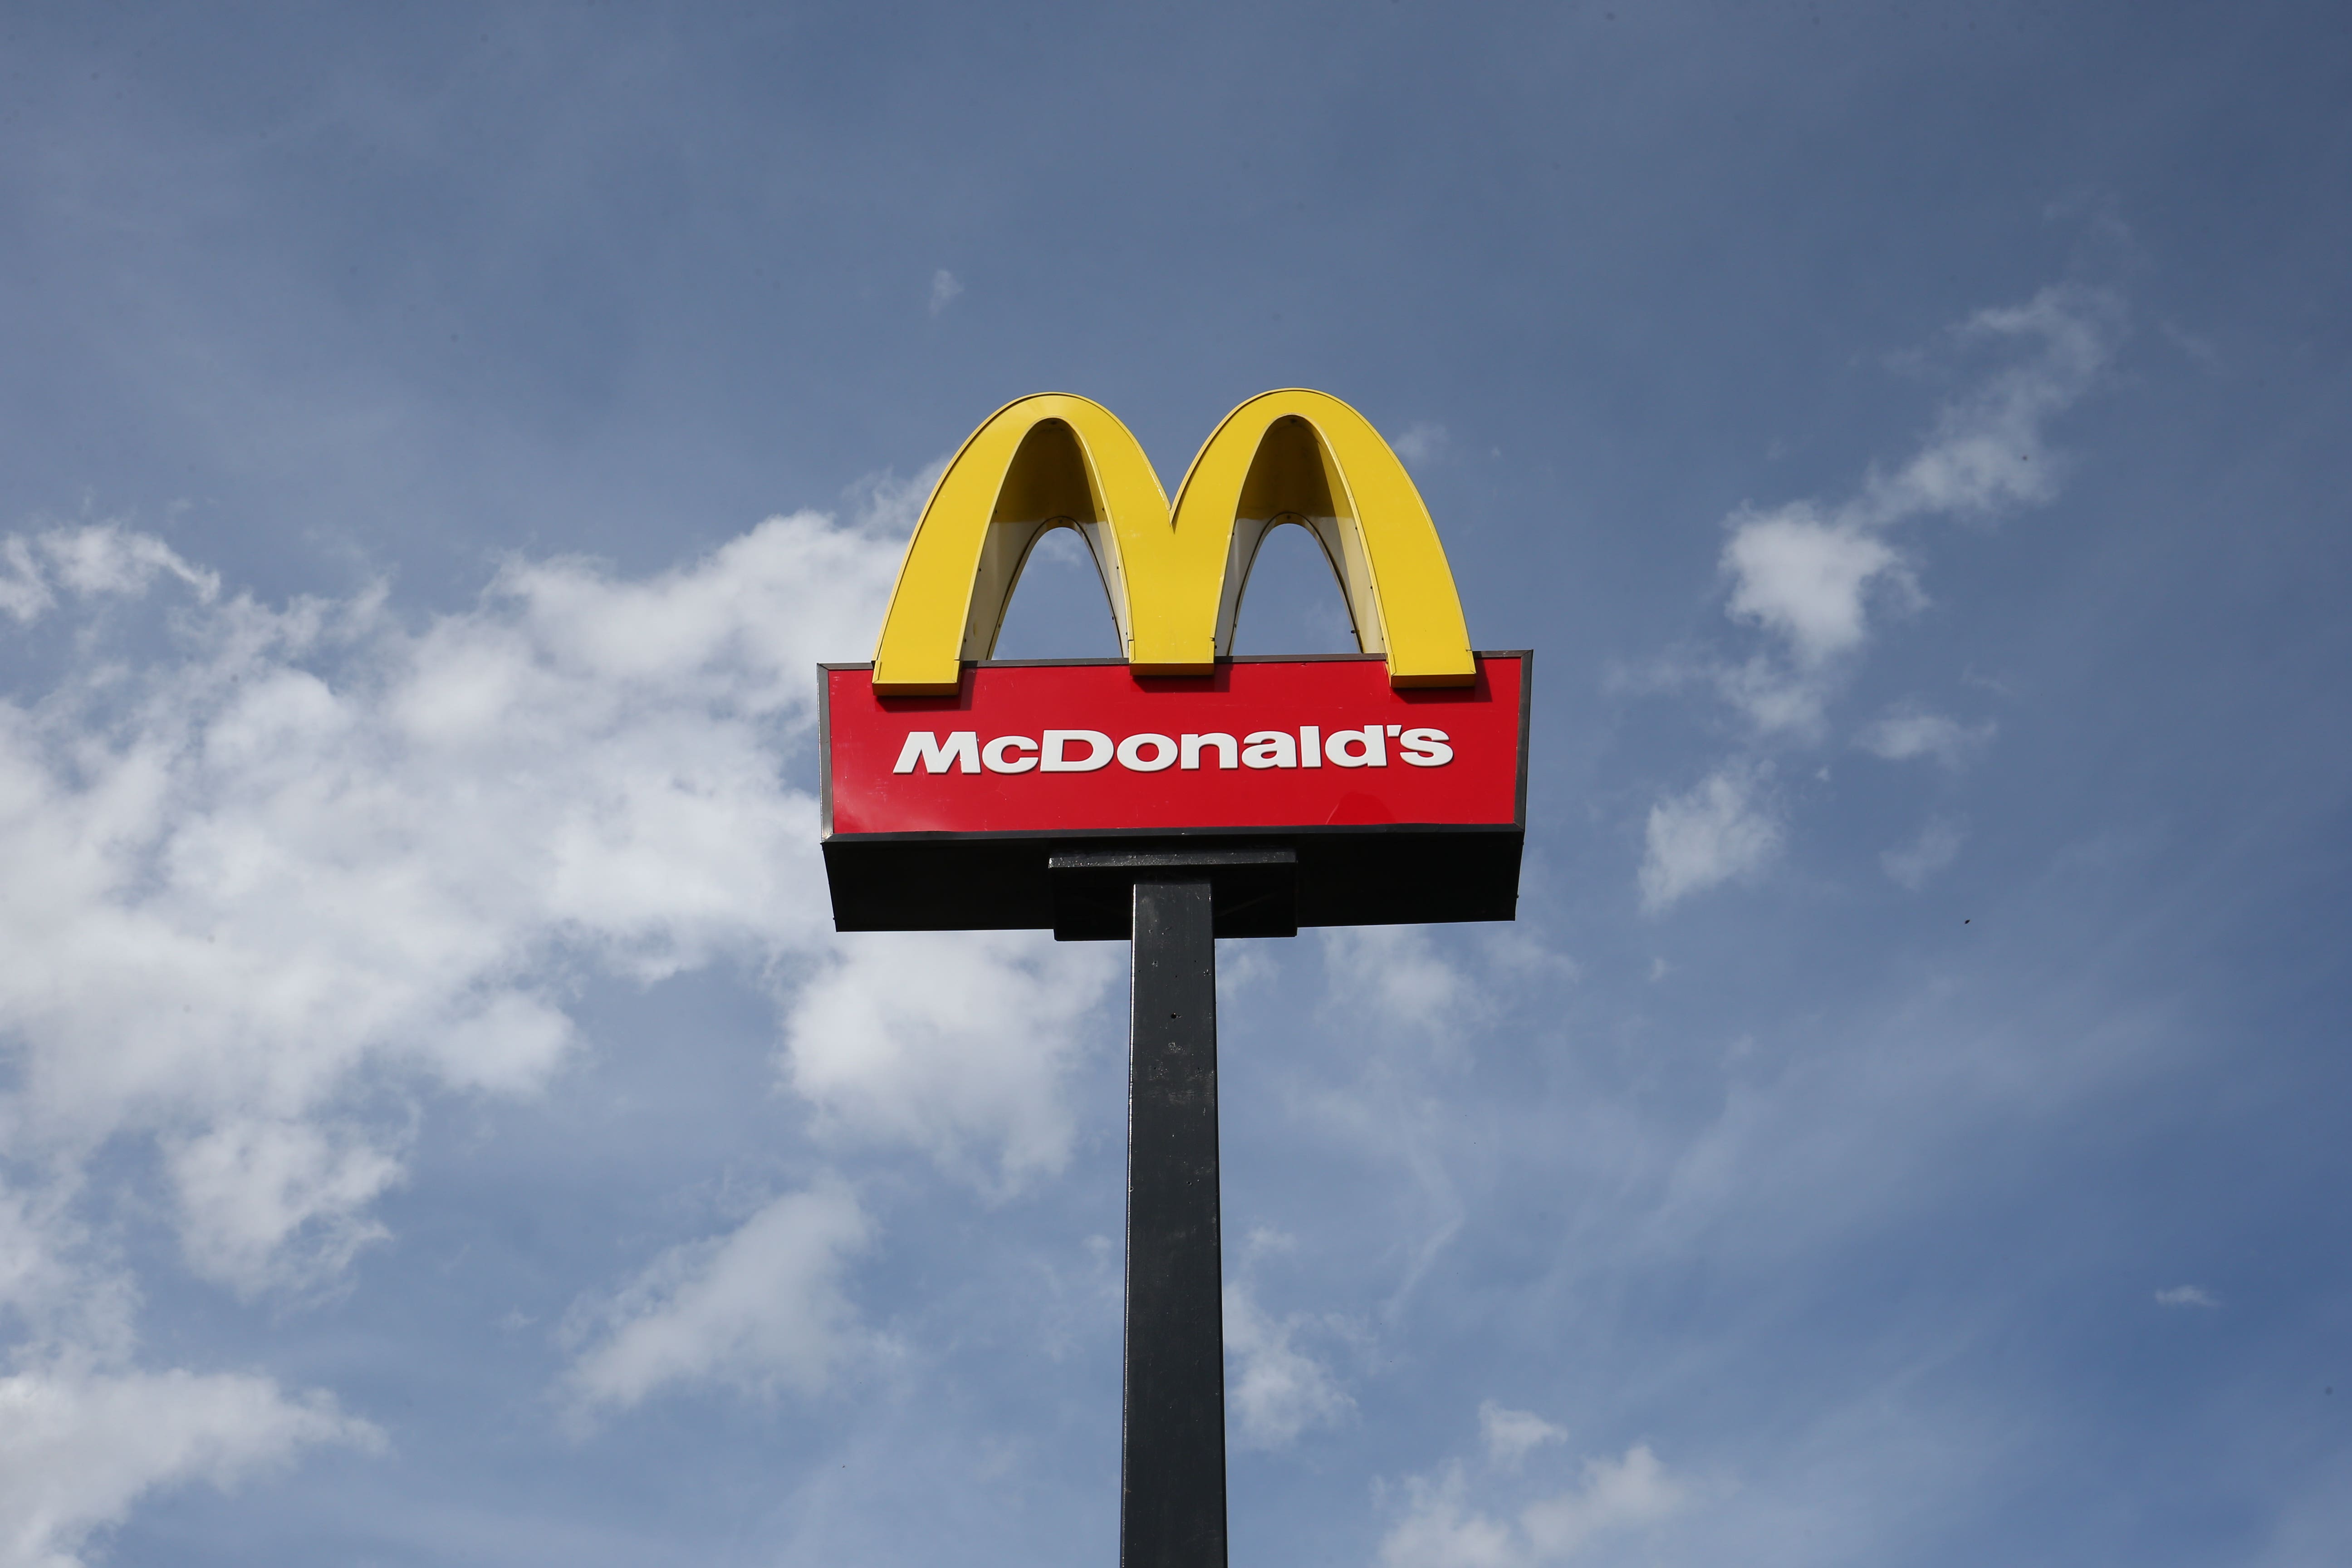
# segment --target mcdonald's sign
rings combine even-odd
[[[1217,935],[1288,935],[1303,925],[1512,919],[1524,829],[1529,654],[1473,651],[1450,569],[1430,514],[1402,462],[1362,415],[1328,394],[1289,388],[1250,398],[1211,434],[1170,503],[1141,447],[1113,414],[1086,398],[1052,393],[1016,399],[985,420],[950,460],[922,513],[893,592],[873,663],[822,667],[824,850],[838,930],[1050,928],[1069,938],[1127,936],[1117,898],[1118,858],[1173,850],[1219,858]],[[1251,566],[1268,531],[1291,522],[1313,532],[1336,574],[1360,653],[1320,658],[1234,658],[1230,649]],[[1004,662],[991,658],[1009,599],[1036,541],[1059,526],[1079,532],[1098,568],[1125,658]]]

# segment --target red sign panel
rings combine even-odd
[[[1511,827],[1521,820],[1526,667],[1523,654],[1486,654],[1472,688],[1395,690],[1380,658],[1234,660],[1203,678],[1138,679],[1125,662],[983,665],[969,669],[956,697],[877,697],[868,667],[825,668],[826,834],[1012,834],[1326,828],[1382,825]]]

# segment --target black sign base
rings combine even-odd
[[[974,929],[1054,929],[1066,940],[1126,940],[1124,903],[1066,928],[1064,862],[1075,856],[1150,855],[1199,863],[1223,854],[1284,853],[1296,858],[1286,929],[1260,929],[1265,910],[1228,910],[1220,875],[1219,936],[1287,935],[1301,928],[1342,925],[1503,921],[1514,919],[1524,833],[1516,827],[1387,826],[1205,831],[1180,834],[1113,833],[835,835],[822,843],[836,926],[840,931]]]
[[[1211,878],[1214,937],[1294,937],[1297,932],[1298,867],[1297,853],[1286,847],[1265,847],[1161,850],[1136,847],[1053,854],[1048,860],[1055,935],[1061,941],[1128,940],[1132,934],[1134,916],[1131,890],[1139,881],[1171,871]]]

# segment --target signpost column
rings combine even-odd
[[[1120,1554],[1121,1568],[1224,1568],[1226,1531],[1213,884],[1205,876],[1136,881],[1133,886],[1130,1079]]]

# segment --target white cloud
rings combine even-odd
[[[2024,305],[1982,310],[1953,331],[1962,344],[2016,344],[2026,354],[1945,406],[1923,448],[1892,475],[1874,475],[1856,503],[1861,517],[1878,526],[1922,514],[1979,515],[2051,500],[2063,476],[2045,445],[2044,426],[2085,394],[2112,356],[2123,325],[2121,301],[2105,290],[2064,284],[2044,289]]]
[[[1918,451],[1891,473],[1873,470],[1852,497],[1836,506],[1804,499],[1765,510],[1744,506],[1731,515],[1718,567],[1730,584],[1725,611],[1732,619],[1754,626],[1770,639],[1769,651],[1715,670],[1717,691],[1764,732],[1814,731],[1844,668],[1869,640],[1873,605],[1911,610],[1925,605],[1912,559],[1885,534],[1899,524],[1925,517],[1979,517],[2051,500],[2056,493],[2061,469],[2046,445],[2044,426],[2085,394],[2111,355],[2120,330],[2121,305],[2110,295],[2093,289],[2054,287],[2022,306],[1983,310],[1954,330],[1958,342],[2011,347],[2021,356],[1946,404]]]
[[[579,1355],[566,1379],[579,1415],[604,1406],[629,1407],[669,1385],[716,1383],[748,1394],[768,1394],[780,1387],[805,1394],[823,1390],[837,1365],[860,1347],[855,1310],[841,1289],[840,1277],[849,1258],[867,1244],[872,1227],[848,1189],[831,1184],[776,1198],[727,1237],[671,1248],[608,1302],[575,1314],[574,1335],[583,1321],[601,1320],[592,1345]]]
[[[324,1395],[290,1400],[266,1376],[184,1372],[116,1373],[64,1360],[0,1376],[0,1568],[77,1568],[89,1538],[152,1489],[198,1480],[226,1489],[252,1474],[281,1465],[304,1447],[329,1443],[380,1449],[384,1439],[373,1425],[341,1415]]]
[[[127,1279],[111,1269],[90,1266],[87,1228],[72,1217],[77,1184],[68,1179],[28,1191],[0,1179],[0,1331],[14,1329],[26,1336],[18,1353],[70,1344],[106,1359],[119,1358],[132,1346],[136,1298]]]
[[[1269,1257],[1294,1255],[1297,1247],[1297,1237],[1263,1224],[1250,1227],[1244,1243],[1243,1255],[1246,1261],[1255,1263]]]
[[[362,1115],[349,1102],[365,1065],[383,1062],[461,1089],[516,1093],[541,1083],[569,1048],[572,1031],[549,988],[574,957],[648,980],[732,952],[758,960],[822,941],[824,911],[810,797],[779,784],[786,750],[809,734],[816,659],[865,649],[895,565],[898,542],[806,514],[771,521],[698,562],[635,583],[574,560],[509,565],[476,608],[408,629],[373,595],[269,609],[241,597],[180,615],[177,658],[126,667],[92,658],[37,702],[0,704],[0,854],[16,869],[0,894],[0,1030],[22,1045],[22,1084],[10,1103],[43,1149],[68,1156],[121,1132],[154,1137],[167,1156],[191,1266],[248,1291],[320,1277],[375,1233],[362,1212],[397,1175],[406,1121]],[[95,542],[42,544],[34,558],[84,563],[58,581],[131,582],[155,554],[101,530]]]
[[[1885,583],[1916,598],[1916,587],[1901,553],[1853,520],[1823,520],[1809,503],[1800,502],[1770,512],[1737,514],[1721,559],[1723,572],[1734,581],[1727,613],[1782,637],[1800,668],[1809,670],[1859,646],[1866,634],[1865,597],[1874,586]]]
[[[192,567],[162,540],[110,523],[57,526],[33,536],[11,535],[0,543],[0,608],[21,623],[33,621],[58,605],[58,590],[64,589],[85,600],[104,595],[133,595],[144,593],[159,576],[172,576],[194,590],[201,601],[209,603],[218,595],[218,574]]]
[[[1949,819],[1935,816],[1924,826],[1918,837],[1910,844],[1881,853],[1878,860],[1886,875],[1900,886],[1914,890],[1921,889],[1931,877],[1953,864],[1966,837],[1961,826]]]
[[[1856,745],[1887,761],[1904,761],[1928,756],[1948,767],[1957,765],[1991,739],[1997,728],[1990,721],[1969,726],[1945,716],[1904,704],[1867,726],[1856,736]]]
[[[1377,1559],[1383,1568],[1521,1568],[1531,1562],[1526,1544],[1509,1521],[1467,1510],[1465,1503],[1465,1480],[1459,1464],[1449,1467],[1436,1483],[1417,1476],[1408,1481],[1409,1506],[1404,1515],[1382,1536]]]
[[[1823,725],[1827,702],[1832,691],[1827,679],[1792,674],[1780,660],[1759,655],[1736,665],[1719,663],[1706,673],[1719,697],[1742,711],[1758,731],[1767,734],[1784,732],[1807,739],[1818,733]]]
[[[822,1128],[834,1135],[912,1144],[949,1169],[1002,1193],[1063,1167],[1071,1151],[1076,1123],[1061,1087],[1071,1065],[1091,1044],[1084,1025],[1119,971],[1125,950],[1099,943],[1061,943],[1034,932],[879,933],[840,938],[822,968],[799,986],[789,1010],[784,1074],[792,1088],[819,1110]]]
[[[1520,1527],[1538,1563],[1564,1561],[1578,1552],[1589,1540],[1599,1535],[1633,1530],[1662,1521],[1680,1510],[1685,1500],[1685,1487],[1671,1477],[1646,1445],[1634,1445],[1618,1460],[1597,1459],[1585,1462],[1583,1485],[1529,1504],[1520,1514]]]
[[[921,479],[871,486],[861,521],[777,517],[698,560],[634,580],[578,559],[510,563],[468,609],[404,620],[379,591],[268,606],[233,594],[157,540],[109,523],[0,539],[0,611],[73,649],[62,678],[0,705],[0,1033],[13,1068],[0,1107],[14,1185],[0,1182],[0,1321],[19,1336],[10,1396],[63,1453],[115,1422],[121,1462],[0,1474],[0,1535],[23,1560],[59,1562],[154,1484],[232,1476],[318,1441],[365,1441],[369,1428],[245,1374],[138,1368],[137,1292],[91,1219],[148,1200],[134,1184],[157,1172],[189,1267],[244,1294],[333,1286],[356,1251],[384,1235],[376,1200],[399,1183],[428,1092],[532,1094],[575,1047],[566,1004],[583,971],[646,981],[730,958],[774,977],[816,973],[805,997],[778,984],[778,1005],[816,1110],[830,1122],[963,1150],[1011,1176],[1059,1163],[1071,1137],[1059,1080],[1076,1049],[1072,1021],[1116,969],[1116,953],[1013,937],[943,938],[927,954],[930,1005],[870,952],[839,951],[830,931],[813,798],[788,784],[813,738],[815,662],[866,653],[922,490]],[[863,1339],[838,1275],[870,1227],[846,1192],[821,1186],[768,1207],[731,1237],[675,1251],[614,1299],[571,1375],[578,1407],[626,1407],[657,1388],[698,1380],[814,1388]]]
[[[1672,1475],[1646,1445],[1636,1444],[1617,1459],[1597,1458],[1585,1461],[1580,1483],[1523,1503],[1516,1510],[1479,1508],[1471,1501],[1472,1480],[1460,1462],[1446,1465],[1436,1479],[1412,1477],[1406,1484],[1407,1507],[1381,1541],[1377,1559],[1383,1568],[1538,1568],[1571,1562],[1600,1542],[1657,1526],[1685,1510],[1690,1500],[1690,1487]]]
[[[1570,984],[1581,982],[1583,968],[1574,958],[1546,945],[1541,937],[1526,925],[1514,924],[1487,927],[1479,933],[1478,948],[1488,963],[1496,971],[1512,975]]]
[[[1477,994],[1466,975],[1436,949],[1425,929],[1409,926],[1326,927],[1321,935],[1327,974],[1334,1000],[1386,1027],[1444,1036],[1457,1033],[1477,1010]]]
[[[1644,911],[1661,912],[1686,895],[1759,870],[1778,851],[1782,839],[1781,826],[1760,798],[1761,785],[1758,771],[1731,764],[1716,772],[1692,790],[1654,804],[1647,818],[1645,857],[1638,876]]]
[[[2158,1289],[2154,1294],[2154,1300],[2160,1305],[2170,1307],[2187,1307],[2205,1309],[2218,1309],[2221,1304],[2217,1299],[2202,1288],[2192,1284]]]
[[[291,1237],[308,1241],[300,1272],[314,1278],[332,1277],[364,1246],[389,1234],[364,1215],[365,1205],[397,1181],[403,1171],[397,1156],[357,1128],[333,1128],[305,1121],[239,1118],[192,1135],[165,1136],[166,1164],[180,1196],[189,1259],[202,1273],[236,1288],[285,1280],[292,1275],[278,1254]]]
[[[2045,442],[2046,424],[2087,392],[2111,356],[2121,331],[2121,302],[2103,290],[2062,287],[2044,289],[2024,305],[1982,310],[1953,330],[1957,344],[2009,350],[2011,359],[1944,404],[1921,447],[1892,472],[1872,469],[1849,499],[1835,504],[1806,498],[1763,509],[1744,505],[1730,514],[1717,570],[1727,584],[1726,616],[1761,633],[1764,644],[1741,658],[1671,662],[1649,679],[1652,685],[1707,684],[1761,735],[1816,741],[1874,631],[1874,612],[1916,610],[1926,605],[1913,551],[1888,536],[1896,526],[1920,519],[1980,517],[2053,499],[2060,471]],[[1688,795],[1660,802],[1650,813],[1645,856],[1638,874],[1644,908],[1654,914],[1686,895],[1759,868],[1780,845],[1779,823],[1753,805],[1752,777],[1733,763]],[[1993,732],[1917,710],[1897,709],[1865,730],[1856,742],[1890,761],[1928,755],[1953,766]],[[1912,887],[1948,862],[1958,845],[1952,829],[1933,830],[1917,845],[1885,858],[1888,874]]]
[[[1449,434],[1444,425],[1424,421],[1411,425],[1391,443],[1397,455],[1409,464],[1421,465],[1433,462],[1445,449],[1449,443]]]
[[[931,279],[929,300],[929,313],[936,318],[964,291],[964,287],[951,271],[942,268],[936,271]]]
[[[1307,1429],[1337,1426],[1356,1408],[1328,1368],[1294,1345],[1294,1337],[1309,1320],[1303,1313],[1275,1320],[1257,1307],[1247,1286],[1237,1281],[1224,1286],[1223,1311],[1225,1352],[1229,1365],[1229,1403],[1243,1447],[1267,1449],[1287,1447]]]
[[[1481,1403],[1478,1414],[1489,1464],[1501,1468],[1517,1470],[1532,1449],[1543,1444],[1565,1441],[1567,1431],[1531,1412],[1508,1409],[1490,1399]]]

